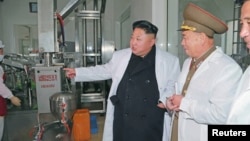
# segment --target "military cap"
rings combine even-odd
[[[202,32],[206,34],[207,36],[212,37],[213,37],[214,34],[221,34],[225,33],[228,29],[228,26],[221,20],[212,14],[198,6],[192,3],[189,3],[186,7],[183,13],[183,16],[184,20],[181,26],[181,31],[185,30],[189,30],[197,32]]]

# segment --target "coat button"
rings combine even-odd
[[[124,116],[127,117],[128,117],[128,113],[125,113]]]
[[[146,84],[150,83],[150,80],[146,80],[145,83],[148,83]]]

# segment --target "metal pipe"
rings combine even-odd
[[[73,0],[69,1],[65,7],[64,7],[60,13],[60,14],[63,18],[63,19],[67,17],[70,13],[76,9],[78,5],[83,1],[81,0]]]

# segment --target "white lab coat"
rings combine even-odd
[[[1,65],[0,67],[0,95],[5,98],[9,98],[8,99],[12,97],[13,97],[13,95],[9,88],[4,84],[3,79],[4,71]]]
[[[190,83],[185,96],[181,102],[179,116],[178,137],[178,141],[207,141],[207,132],[208,124],[225,124],[228,116],[229,112],[235,93],[237,87],[242,74],[242,70],[238,64],[231,58],[222,52],[221,48],[217,47],[217,48],[200,66],[193,76]],[[187,58],[184,63],[182,71],[179,78],[178,82],[180,86],[181,90],[185,82],[189,69],[191,58]]]
[[[233,105],[232,105],[229,116],[228,117],[227,124],[250,124],[250,115],[248,111],[248,110],[250,106],[250,67],[248,67],[245,71],[242,77],[238,86],[236,94]]]
[[[99,65],[95,67],[83,68],[76,68],[76,74],[75,81],[89,81],[104,80],[112,78],[112,85],[110,89],[109,96],[107,100],[107,108],[105,122],[104,126],[103,141],[113,141],[113,117],[114,107],[111,102],[109,98],[116,94],[117,88],[120,81],[121,80],[126,69],[132,53],[130,47],[119,51],[117,51],[113,54],[112,58],[108,63],[103,65]],[[156,64],[156,79],[157,79],[160,96],[159,102],[160,101],[165,103],[167,97],[171,96],[174,92],[174,84],[177,80],[180,70],[179,59],[173,55],[170,54],[165,51],[163,51],[156,47],[156,60],[155,58]],[[171,118],[167,112],[164,118],[165,118],[164,123],[164,133],[162,141],[168,141],[170,129],[170,124]]]

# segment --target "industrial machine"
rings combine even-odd
[[[34,81],[34,73],[32,68],[35,64],[34,60],[31,59],[27,57],[20,55],[11,53],[4,56],[2,63],[2,66],[5,72],[6,80],[5,78],[5,83],[8,88],[13,92],[13,94],[20,98],[22,101],[22,105],[21,109],[24,110],[35,109],[36,107],[35,102],[36,104],[36,99]],[[9,109],[13,108],[12,104],[8,104]]]
[[[10,128],[6,129],[4,139],[9,141],[21,139],[20,141],[31,139],[29,133],[32,129],[33,140],[43,140],[50,141],[60,140],[64,134],[68,132],[71,126],[70,121],[75,109],[88,108],[91,113],[97,113],[104,114],[106,111],[106,98],[108,93],[109,81],[85,82],[75,82],[74,79],[67,79],[62,69],[65,67],[85,67],[97,65],[105,63],[110,59],[115,49],[114,45],[112,41],[105,41],[102,36],[102,16],[105,10],[106,0],[70,0],[62,10],[58,12],[56,0],[51,4],[52,0],[38,0],[38,41],[39,51],[36,55],[32,54],[32,57],[26,57],[16,54],[12,54],[6,55],[3,61],[4,68],[8,77],[6,83],[17,96],[22,98],[25,104],[23,108],[14,107],[14,112],[8,115],[6,122],[6,126],[10,125]],[[70,15],[74,15],[75,35],[75,41],[66,41],[64,29],[64,20]],[[13,118],[22,118],[29,119],[29,123],[24,122],[26,128],[22,129],[24,125],[20,123],[13,122]],[[68,108],[59,106],[66,105],[70,106]],[[15,129],[11,127],[15,123]],[[27,132],[27,128],[30,128]],[[17,131],[13,134],[16,129]]]
[[[64,72],[61,71],[63,67],[85,67],[92,66],[104,63],[111,57],[114,50],[114,45],[110,42],[104,41],[102,35],[102,18],[105,8],[106,0],[95,0],[91,1],[81,0],[70,0],[65,7],[59,12],[56,11],[56,3],[48,10],[42,10],[45,4],[47,9],[47,2],[43,0],[38,1],[41,11],[38,15],[38,21],[39,41],[39,45],[40,49],[39,56],[42,56],[42,60],[40,64],[35,67],[36,82],[39,87],[37,87],[38,109],[38,113],[46,113],[50,112],[50,108],[42,105],[48,105],[49,97],[54,93],[61,91],[70,91],[77,95],[78,99],[77,106],[79,108],[89,108],[91,113],[105,113],[106,99],[107,92],[106,87],[107,81],[89,82],[79,82],[75,83],[74,80],[69,80],[64,76]],[[71,47],[68,47],[65,37],[63,21],[68,15],[73,13],[75,16],[75,41]],[[50,17],[46,15],[54,15],[54,19],[52,22]],[[39,77],[48,77],[50,78],[45,78],[40,82]],[[51,28],[54,32],[52,33],[46,31]],[[48,44],[48,37],[52,39]],[[44,94],[45,89],[48,93],[50,94]],[[89,8],[90,5],[93,8]],[[50,20],[48,23],[48,17]],[[46,85],[40,83],[46,83]],[[50,79],[47,81],[43,80]]]
[[[62,111],[71,113],[70,116],[74,113],[74,109],[81,108],[88,108],[91,113],[105,113],[106,109],[106,97],[107,93],[106,86],[107,88],[106,81],[91,82],[74,82],[74,79],[69,79],[64,76],[63,67],[86,67],[106,63],[103,58],[105,53],[104,51],[108,52],[109,57],[111,57],[115,47],[109,42],[105,42],[102,37],[102,15],[104,11],[106,0],[94,0],[89,3],[89,1],[83,0],[71,0],[62,10],[60,13],[56,12],[56,4],[50,8],[53,8],[45,11],[43,10],[38,14],[38,19],[39,41],[40,50],[39,55],[42,59],[41,64],[38,64],[34,67],[35,71],[36,89],[38,108],[38,112],[41,116],[50,113],[57,118],[57,121],[61,121],[66,115],[62,114]],[[63,20],[72,12],[75,14],[75,41],[73,44],[73,48],[67,48],[67,43],[65,39]],[[75,101],[70,104],[72,109],[61,109],[54,111],[56,106],[52,103],[55,96],[64,96],[64,98],[68,97],[74,98]],[[39,9],[43,9],[43,7],[49,1],[43,0],[38,1]],[[54,20],[48,24],[48,16],[42,16],[44,15],[54,15]],[[58,125],[58,123],[53,120],[49,122],[48,126]],[[53,35],[52,35],[46,31],[50,28],[54,30]],[[67,129],[64,123],[69,121],[63,121],[65,122],[59,122],[62,127]],[[52,37],[53,40],[48,44],[48,37]],[[90,5],[94,7],[90,11],[88,7]],[[35,137],[37,139],[40,130],[39,129]],[[62,102],[62,97],[60,97],[58,102]],[[72,103],[76,104],[73,107]],[[58,106],[65,105],[65,103]],[[71,117],[68,117],[70,121]]]
[[[50,141],[48,140],[55,141],[61,141],[61,140],[65,141],[69,141],[71,138],[71,134],[72,122],[71,120],[74,113],[77,108],[75,107],[77,106],[76,101],[76,96],[70,92],[58,92],[49,97],[49,104],[51,113],[55,119],[50,122],[44,122],[46,121],[41,122],[36,126],[35,127],[35,132],[33,132],[33,140],[35,141],[39,140],[43,140]]]

